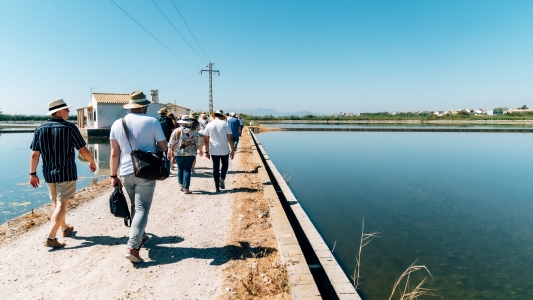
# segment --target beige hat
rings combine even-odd
[[[73,106],[68,106],[64,101],[63,99],[57,99],[49,103],[49,110],[47,114],[47,115],[51,115],[56,112],[60,110],[72,107]]]
[[[142,91],[138,91],[131,93],[129,99],[129,103],[123,106],[124,109],[130,109],[139,108],[147,106],[152,103],[150,101],[146,99],[146,97]]]
[[[158,113],[163,114],[167,114],[168,112],[167,108],[165,107],[161,108],[158,112]]]
[[[225,118],[225,116],[222,110],[219,110],[215,111],[213,114],[212,112],[212,117],[213,115],[220,118]]]

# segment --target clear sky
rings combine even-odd
[[[45,114],[49,101],[59,98],[76,107],[86,106],[90,99],[90,91],[106,93],[129,93],[140,89],[149,95],[150,89],[158,89],[162,103],[171,102],[194,109],[208,109],[208,74],[197,75],[210,61],[222,75],[213,77],[214,109],[273,108],[283,112],[306,110],[316,113],[394,111],[478,108],[533,106],[533,1],[450,0],[390,1],[369,0],[365,1],[252,1],[106,0],[18,1],[1,0],[0,5],[0,110],[8,114]],[[198,45],[180,16],[176,7],[198,41]],[[136,21],[157,38],[159,42],[138,25]],[[113,1],[136,20],[130,19]]]

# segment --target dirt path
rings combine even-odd
[[[214,185],[211,173],[211,162],[203,157],[197,159],[196,172],[191,181],[192,195],[186,195],[178,191],[177,180],[175,173],[165,181],[158,181],[146,231],[152,238],[140,252],[144,262],[135,266],[123,257],[130,228],[125,227],[121,219],[113,217],[109,212],[108,203],[111,188],[100,186],[89,188],[77,198],[89,197],[89,201],[78,201],[68,213],[67,222],[74,225],[75,231],[71,237],[65,238],[67,245],[64,249],[52,250],[43,246],[49,223],[33,227],[29,218],[21,217],[0,230],[0,284],[3,296],[9,299],[92,299],[96,298],[113,299],[133,298],[141,299],[288,298],[287,284],[283,266],[279,262],[276,243],[256,173],[257,167],[249,152],[250,141],[247,132],[244,136],[235,159],[230,162],[230,171],[226,180],[226,190],[219,194],[214,194]],[[41,211],[41,224],[46,219],[45,212]]]

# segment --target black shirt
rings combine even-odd
[[[43,162],[43,174],[47,183],[63,182],[77,180],[77,170],[75,162],[75,155],[74,148],[79,149],[87,145],[86,144],[78,129],[74,124],[61,119],[53,118],[44,123],[35,130],[32,142],[30,148],[34,151],[40,151]]]

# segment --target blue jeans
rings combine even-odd
[[[183,186],[183,190],[188,190],[190,185],[191,173],[193,163],[196,157],[197,156],[175,156],[175,159],[178,165],[178,183]]]
[[[237,146],[239,142],[239,136],[235,137],[236,136],[232,136],[234,145],[234,148],[236,151],[237,147]]]
[[[212,155],[211,157],[213,165],[213,175],[215,183],[216,188],[219,188],[219,181],[220,179],[225,180],[227,171],[228,169],[229,158],[229,154],[227,155],[220,156],[216,155]],[[222,162],[222,166],[220,170],[220,165]]]
[[[145,230],[156,184],[156,180],[151,180],[135,177],[133,173],[128,175],[122,176],[122,181],[131,202],[131,215],[132,219],[129,238],[128,242],[128,246],[135,249],[139,248],[143,237],[146,235]]]
[[[168,161],[167,154],[168,150],[164,152],[165,167],[168,173],[170,174],[170,167],[171,163],[169,159]]]

